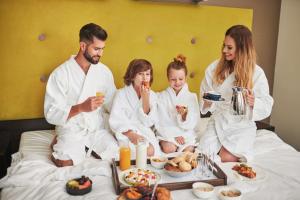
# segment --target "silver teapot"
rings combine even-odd
[[[231,101],[231,110],[233,115],[246,115],[248,114],[247,112],[248,108],[246,97],[247,89],[240,87],[233,87],[232,89],[233,91]]]

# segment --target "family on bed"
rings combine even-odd
[[[49,77],[46,89],[44,108],[45,119],[50,123],[56,125],[56,134],[51,145],[53,152],[51,156],[52,161],[59,167],[75,165],[81,162],[87,157],[92,156],[103,159],[112,159],[118,149],[118,141],[127,140],[133,152],[138,141],[142,139],[148,142],[147,154],[150,156],[185,151],[194,151],[195,147],[203,150],[207,149],[224,162],[249,161],[253,155],[253,146],[256,134],[256,126],[254,121],[261,120],[270,115],[273,103],[273,99],[269,94],[268,82],[263,70],[256,63],[256,55],[252,40],[252,33],[248,28],[242,25],[234,25],[226,31],[221,53],[221,58],[209,65],[205,72],[205,76],[201,83],[199,104],[195,93],[190,92],[186,81],[188,72],[186,64],[186,59],[183,55],[179,55],[167,66],[166,73],[169,85],[164,91],[157,93],[151,90],[151,85],[153,81],[153,69],[151,63],[144,59],[135,59],[130,62],[124,76],[124,87],[117,91],[112,73],[108,67],[99,62],[104,50],[107,37],[106,31],[98,25],[91,23],[82,27],[79,34],[79,52],[54,70]],[[234,87],[240,87],[246,89],[246,101],[251,111],[251,117],[246,118],[230,113],[230,104]],[[197,128],[200,122],[200,112],[205,115],[208,111],[212,113],[205,133],[196,144]],[[221,102],[215,102],[201,98],[207,93],[213,91],[221,94],[225,100]]]

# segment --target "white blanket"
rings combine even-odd
[[[115,193],[110,175],[110,166],[106,163],[95,161],[87,160],[86,163],[79,168],[73,167],[62,168],[58,169],[52,165],[45,154],[34,156],[37,153],[27,152],[25,158],[9,170],[9,175],[0,181],[0,185],[3,189],[1,193],[1,200],[8,200],[12,199],[16,200],[65,199],[74,199],[74,197],[67,194],[65,190],[66,181],[69,177],[76,176],[78,172],[90,173],[90,177],[93,181],[93,189],[91,193],[77,198],[78,199],[96,199],[107,200],[116,199],[117,195]],[[267,200],[281,200],[285,199],[294,200],[298,200],[300,195],[300,153],[282,141],[275,133],[264,130],[258,130],[254,146],[254,159],[249,165],[257,166],[262,170],[265,175],[264,179],[256,181],[244,181],[237,178],[234,174],[231,168],[235,163],[219,163],[219,164],[228,177],[228,185],[233,186],[241,190],[243,194],[243,200],[256,200],[260,199]],[[191,189],[183,190],[172,191],[172,196],[174,200],[191,199],[198,199],[193,194]],[[217,192],[221,187],[216,188],[215,196],[211,199],[217,200]]]

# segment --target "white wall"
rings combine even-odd
[[[273,93],[274,100],[275,100],[270,124],[275,125],[277,134],[285,141],[293,146],[298,150],[300,150],[300,0],[282,0],[281,9],[279,28],[277,52],[275,70]]]

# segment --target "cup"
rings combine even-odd
[[[119,142],[120,148],[119,147],[120,161],[120,168],[122,171],[130,168],[131,164],[131,151],[130,149],[128,140],[124,140]]]
[[[138,140],[138,142],[136,146],[136,166],[137,168],[146,169],[147,165],[147,152],[148,142],[147,142],[144,140]]]
[[[203,98],[209,100],[215,101],[219,101],[221,98],[221,94],[218,93],[214,91],[211,91],[204,93]]]
[[[100,92],[96,92],[96,97],[104,96],[104,93]]]

